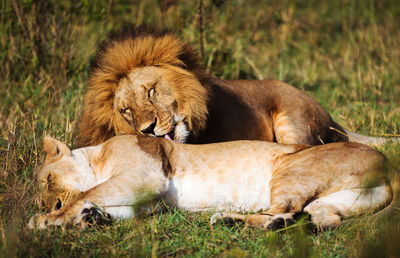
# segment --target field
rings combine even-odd
[[[109,227],[89,229],[82,231],[72,228],[55,228],[43,231],[31,231],[25,226],[30,217],[40,210],[35,197],[36,189],[31,177],[43,158],[41,136],[49,134],[74,147],[77,121],[81,113],[90,62],[98,44],[111,30],[119,28],[127,23],[151,25],[170,28],[198,50],[212,75],[217,77],[252,79],[277,78],[302,89],[321,103],[339,124],[353,131],[374,136],[400,136],[400,0],[346,0],[331,1],[275,0],[266,1],[244,0],[211,0],[197,1],[167,0],[163,1],[149,0],[142,1],[110,0],[88,1],[2,0],[0,6],[0,235],[1,256],[199,256],[215,256],[350,257],[400,257],[400,214],[374,224],[367,217],[355,218],[337,229],[317,233],[311,232],[306,216],[288,230],[268,232],[239,225],[232,227],[218,225],[213,229],[209,227],[209,213],[189,213],[173,209],[153,216],[118,222]],[[400,144],[388,144],[379,148],[393,164],[400,168]]]

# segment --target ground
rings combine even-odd
[[[181,0],[155,1],[113,1],[109,0],[91,1],[23,1],[9,0],[0,3],[0,214],[0,248],[3,255],[62,256],[138,255],[143,256],[288,256],[399,256],[400,218],[398,214],[380,223],[369,223],[368,217],[356,218],[336,230],[314,233],[309,229],[306,216],[289,229],[271,233],[238,225],[233,227],[218,224],[213,230],[208,223],[211,213],[189,213],[171,209],[154,216],[118,222],[108,227],[81,231],[71,228],[59,228],[43,231],[30,231],[25,227],[29,217],[40,210],[35,197],[37,191],[32,181],[32,174],[42,159],[41,138],[48,133],[74,147],[77,120],[82,110],[83,97],[87,83],[89,64],[98,43],[109,31],[129,22],[136,24],[146,23],[170,28],[201,52],[211,74],[217,77],[251,79],[276,78],[298,87],[319,101],[341,125],[356,132],[377,136],[400,135],[400,2],[395,0],[387,1],[358,0],[319,1],[286,0],[282,1],[224,0],[185,1]],[[400,146],[394,144],[379,147],[396,166],[400,168]]]

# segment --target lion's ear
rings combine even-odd
[[[47,154],[47,155],[51,157],[51,156],[66,155],[64,154],[71,155],[71,153],[68,147],[63,143],[49,136],[45,136],[43,139],[43,142],[44,150]]]

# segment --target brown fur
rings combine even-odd
[[[172,121],[175,115],[180,115],[190,134],[187,138],[174,140],[192,143],[206,143],[245,139],[274,141],[279,143],[317,145],[330,142],[349,141],[348,137],[338,131],[345,131],[334,122],[327,111],[313,99],[300,90],[277,80],[252,81],[246,80],[222,80],[210,78],[206,73],[200,59],[190,46],[166,31],[159,31],[145,26],[114,34],[100,45],[91,68],[89,85],[85,98],[85,105],[83,115],[79,123],[78,142],[79,147],[98,144],[118,134],[151,134],[155,136],[164,137],[175,130],[178,125]],[[150,99],[150,91],[158,91],[155,99]],[[146,129],[154,129],[151,125],[156,126],[156,132],[148,133]],[[128,109],[129,115],[123,112]]]

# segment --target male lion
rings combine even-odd
[[[162,137],[189,143],[209,143],[244,139],[251,140],[263,140],[289,144],[301,144],[316,145],[324,143],[343,141],[355,141],[371,144],[382,144],[385,139],[363,136],[347,131],[334,122],[327,111],[313,99],[300,90],[278,80],[253,81],[249,80],[228,80],[209,78],[197,54],[186,44],[167,31],[159,31],[144,26],[111,35],[108,40],[102,42],[92,63],[88,89],[86,94],[83,115],[79,123],[79,128],[77,145],[82,147],[101,143],[115,135],[126,133]]]
[[[164,200],[166,204],[191,211],[202,211],[211,210],[223,212],[262,212],[257,214],[245,215],[234,213],[216,213],[211,219],[212,223],[220,219],[244,220],[250,226],[264,228],[268,230],[283,226],[293,220],[293,215],[302,211],[309,213],[314,224],[322,228],[337,227],[341,222],[341,218],[379,209],[392,202],[391,208],[398,207],[397,193],[399,186],[398,171],[388,164],[383,154],[365,145],[357,143],[333,143],[319,146],[287,145],[263,141],[242,141],[197,145],[183,144],[164,139],[131,135],[124,135],[115,137],[97,146],[81,148],[70,151],[66,145],[50,137],[44,137],[44,148],[47,155],[43,165],[38,171],[36,176],[43,188],[43,200],[52,211],[45,215],[37,215],[29,221],[30,228],[45,228],[51,225],[72,224],[84,227],[89,223],[102,223],[114,218],[132,218],[138,210],[137,203],[147,204],[144,208],[153,200]],[[144,202],[146,192],[148,203]]]

